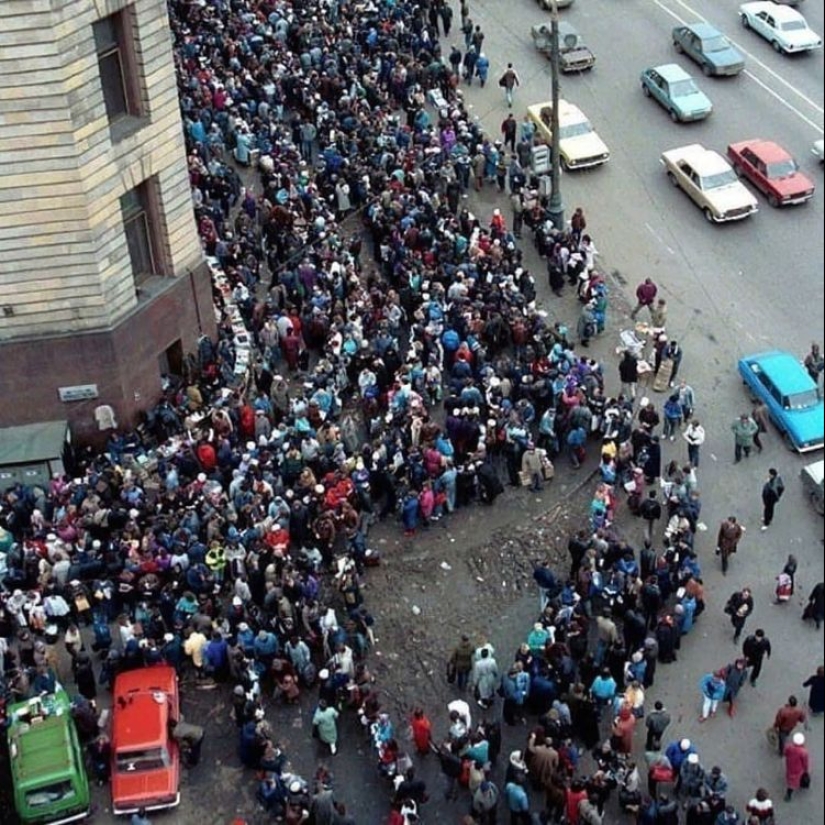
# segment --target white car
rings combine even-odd
[[[666,151],[662,155],[661,160],[666,169],[668,178],[674,186],[681,188],[702,211],[709,222],[718,223],[743,219],[757,212],[759,207],[756,199],[738,178],[735,172],[722,155],[699,144],[692,144]]]
[[[566,170],[573,170],[587,168],[603,164],[609,160],[610,150],[596,132],[583,112],[575,105],[561,98],[559,102],[560,145],[560,161]],[[535,123],[538,137],[549,146],[552,146],[552,102],[547,102],[528,106],[527,112],[530,119]]]
[[[818,159],[821,164],[825,162],[825,140],[821,139],[817,139],[813,144],[811,150],[812,154]]]
[[[769,42],[777,52],[788,54],[812,50],[822,47],[822,38],[810,29],[804,17],[795,9],[767,0],[758,0],[742,4],[739,9],[740,18],[744,28],[751,29]]]

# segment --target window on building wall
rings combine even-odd
[[[137,120],[143,116],[135,52],[135,40],[131,9],[127,8],[100,20],[93,24],[93,29],[104,101],[110,124],[119,123],[122,132],[124,120],[128,125],[130,118],[133,124],[137,125]]]
[[[160,250],[160,222],[157,212],[156,181],[152,178],[124,194],[120,199],[121,210],[124,230],[136,288],[150,277],[163,274],[163,266]]]

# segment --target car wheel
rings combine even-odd
[[[668,179],[673,186],[678,188],[679,184],[677,179],[674,173],[668,170],[667,175]]]
[[[669,115],[671,119],[674,123],[679,123],[680,119],[678,113],[674,110],[669,110]]]
[[[714,217],[713,213],[709,207],[705,207],[703,210],[703,213],[707,221],[714,224]]]
[[[642,84],[642,89],[643,93],[646,97],[650,97],[652,95],[648,86],[644,84]]]
[[[673,43],[675,49],[677,53],[682,54],[683,52],[683,48],[681,44],[677,41],[674,40]]]
[[[748,19],[746,15],[742,14],[743,15],[740,15],[742,25],[745,29],[749,29],[750,25]]]
[[[702,67],[703,74],[707,77],[711,77],[713,73],[713,69],[711,65],[705,62]]]
[[[797,452],[797,449],[788,431],[784,431],[782,435],[783,441],[785,445],[789,450],[793,452]]]
[[[781,45],[779,41],[778,40],[774,40],[771,44],[774,49],[777,53],[782,53],[783,50]]]
[[[813,506],[816,513],[821,516],[825,515],[825,501],[816,494],[817,493],[810,493],[810,498]]]
[[[780,206],[780,201],[774,194],[768,195],[768,200],[769,204],[772,208],[776,208]]]

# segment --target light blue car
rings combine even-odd
[[[782,433],[789,448],[799,452],[806,452],[822,448],[825,441],[825,406],[819,389],[799,360],[792,354],[779,351],[770,351],[741,358],[738,363],[738,370],[743,380],[755,396],[766,404],[772,421]]]
[[[654,99],[667,110],[673,122],[684,122],[701,120],[709,116],[713,109],[712,102],[698,87],[691,76],[677,64],[666,64],[645,69],[641,75],[642,90],[645,95]]]

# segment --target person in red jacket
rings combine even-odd
[[[805,737],[803,733],[798,732],[793,735],[791,744],[786,745],[784,753],[785,762],[786,786],[785,801],[791,801],[793,791],[807,785],[803,777],[807,775],[809,784],[809,755],[805,745]]]
[[[631,318],[635,319],[638,313],[642,308],[647,307],[648,309],[652,306],[657,294],[657,286],[649,276],[637,287],[636,292],[637,304],[631,313]]]
[[[566,801],[565,806],[566,810],[567,822],[571,825],[578,825],[580,820],[579,813],[579,805],[581,801],[587,799],[588,795],[583,783],[578,780],[574,780],[566,792]]]
[[[431,750],[432,734],[432,724],[421,708],[416,708],[413,712],[411,723],[412,736],[418,753],[422,755],[427,754]]]
[[[201,441],[196,450],[197,457],[204,471],[208,474],[213,472],[217,466],[217,455],[214,446],[207,440]]]

